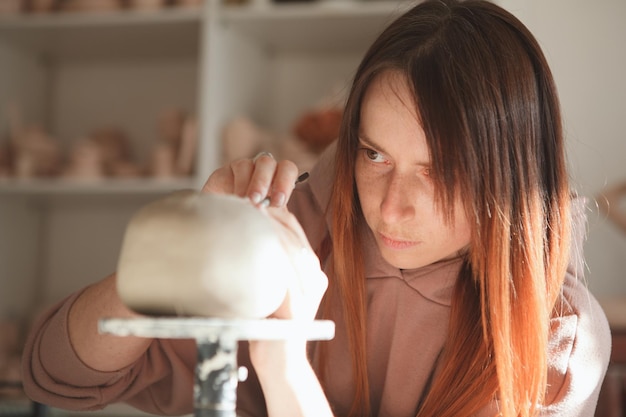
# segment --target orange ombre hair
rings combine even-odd
[[[336,156],[336,180],[330,205],[333,212],[332,245],[334,278],[330,283],[330,296],[340,297],[353,357],[353,372],[356,383],[351,416],[370,415],[366,354],[366,313],[365,277],[359,240],[359,227],[365,227],[355,186],[354,173],[362,97],[373,80],[389,70],[402,74],[412,89],[417,112],[427,136],[432,165],[432,173],[441,209],[451,215],[454,196],[460,195],[473,225],[471,243],[453,295],[449,331],[440,360],[440,369],[421,401],[418,417],[462,417],[472,415],[495,399],[502,417],[532,417],[546,390],[549,323],[559,296],[569,257],[570,225],[570,197],[559,105],[551,72],[536,40],[522,23],[504,9],[483,0],[460,1],[423,1],[390,24],[370,47],[356,73],[346,108]]]

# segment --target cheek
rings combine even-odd
[[[469,245],[471,241],[471,236],[470,229],[467,227],[461,227],[456,234],[456,243],[459,248],[465,247]]]
[[[357,162],[355,168],[355,179],[359,200],[364,213],[367,213],[375,203],[377,199],[377,177],[364,168],[362,163]]]
[[[357,191],[359,195],[359,199],[362,200],[362,195],[364,192],[364,184],[366,181],[364,178],[364,172],[361,161],[360,163],[358,159],[357,157],[357,159],[354,172]]]
[[[357,175],[355,177],[357,194],[358,200],[360,204],[362,212],[367,216],[369,204],[371,197],[371,193],[366,189],[365,182],[361,176]]]
[[[472,232],[470,224],[467,218],[464,213],[460,213],[460,210],[457,210],[455,217],[455,233],[457,241],[462,247],[470,244],[471,240],[471,236]]]

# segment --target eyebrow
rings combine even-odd
[[[367,146],[371,147],[380,152],[387,155],[390,155],[382,146],[376,143],[371,139],[365,135],[361,133],[358,134],[359,142]],[[425,162],[420,162],[416,163],[416,165],[429,168],[433,166],[430,160],[429,160]]]
[[[361,133],[358,134],[359,142],[360,142],[364,144],[382,152],[382,153],[389,154],[384,148],[365,135]]]

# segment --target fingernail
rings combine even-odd
[[[282,192],[278,192],[273,196],[275,203],[276,206],[278,207],[282,207],[286,202],[286,197],[284,193]]]
[[[263,198],[261,194],[257,192],[253,192],[249,197],[252,203],[256,205],[257,204],[258,204],[262,201],[262,197]]]

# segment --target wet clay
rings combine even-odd
[[[285,297],[288,280],[294,269],[267,214],[252,205],[248,200],[233,196],[209,194],[192,191],[180,191],[145,206],[134,215],[126,230],[118,263],[117,282],[118,293],[124,303],[133,310],[147,315],[168,315],[250,319],[265,318],[279,307]]]

